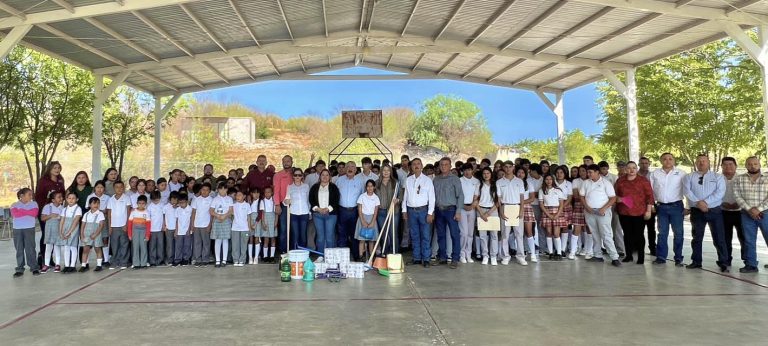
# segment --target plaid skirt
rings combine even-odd
[[[276,222],[276,216],[274,212],[266,212],[262,214],[264,223],[266,223],[266,228],[264,228],[262,222],[259,222],[256,227],[255,236],[258,237],[274,238],[277,237]]]
[[[562,214],[555,219],[550,218],[546,213],[542,213],[542,225],[546,228],[562,228],[567,227],[567,223],[564,216]],[[549,213],[553,214],[557,213],[558,207],[545,207]]]
[[[65,239],[60,237],[58,242],[54,245],[64,246],[68,246],[77,247],[79,242],[80,228],[78,224],[71,233],[69,238]],[[66,234],[72,225],[72,222],[75,220],[72,218],[66,217],[63,219],[64,225],[64,234]]]
[[[523,212],[523,215],[524,223],[535,223],[536,221],[535,215],[531,204],[525,204]]]
[[[86,223],[83,236],[84,240],[80,243],[80,247],[88,246],[95,247],[103,247],[102,236],[99,236],[95,239],[90,239],[98,229],[99,224],[90,222]]]
[[[45,231],[44,244],[62,245],[57,243],[61,242],[59,232],[60,222],[60,218],[56,218],[54,219],[50,219],[46,221],[45,226]]]
[[[566,204],[564,207],[563,216],[565,220],[566,225],[574,223],[573,222],[573,208],[570,204]]]
[[[584,212],[584,206],[579,201],[575,201],[573,210],[572,215],[572,222],[571,220],[572,225],[577,226],[586,226],[586,224]]]
[[[223,221],[213,220],[212,224],[211,233],[211,239],[231,239],[232,220],[228,218]]]

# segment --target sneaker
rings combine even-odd
[[[121,266],[120,269],[123,270],[127,269],[127,267],[125,266]]]
[[[111,263],[107,261],[106,261],[104,262],[103,262],[102,266],[107,267],[111,267]]]
[[[497,260],[494,256],[492,259],[491,257],[491,264],[492,266],[496,266],[498,263],[497,264]]]
[[[40,271],[42,274],[43,272],[43,274],[48,272],[49,268],[47,265],[43,265]]]
[[[94,272],[98,272],[102,271],[102,266],[97,266],[94,270]]]
[[[36,270],[33,270],[32,273],[33,276],[39,276],[41,274],[40,271]]]
[[[219,262],[218,261],[215,265],[215,268],[220,268],[221,267],[221,263]]]
[[[464,264],[468,263],[466,259],[464,257],[460,257],[460,258],[459,262],[463,264]]]
[[[470,257],[466,258],[466,259],[468,263],[474,263],[475,261]]]
[[[585,256],[585,260],[589,260],[593,258],[593,255],[588,253]]]
[[[488,265],[489,261],[489,257],[485,256],[483,257],[482,258],[482,263],[480,264],[484,265]],[[495,263],[495,258],[494,261]]]
[[[744,267],[739,269],[739,272],[742,273],[756,273],[758,272],[758,268],[753,266],[748,266],[748,265]]]
[[[620,267],[621,265],[621,261],[617,260],[612,260],[611,264],[616,267]]]
[[[15,272],[13,275],[14,278],[18,278],[22,276],[23,276],[23,272]]]
[[[566,257],[570,260],[575,260],[575,255],[572,253],[571,253]]]
[[[501,263],[503,265],[509,265],[510,259],[508,258],[506,258],[502,260]]]
[[[528,264],[524,258],[518,257],[517,256],[516,260],[518,264],[523,266],[527,266]]]
[[[539,259],[537,255],[533,254],[531,254],[530,261],[534,263],[540,262],[539,261]]]
[[[54,273],[58,273],[61,272],[61,268],[60,265],[56,265],[54,268]]]
[[[449,267],[451,268],[449,269],[457,269],[458,265],[458,263],[456,262],[452,262]]]
[[[480,260],[482,256],[479,254],[478,254],[474,257],[479,260]]]

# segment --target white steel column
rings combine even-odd
[[[21,25],[13,28],[0,42],[0,60],[4,59],[7,55],[22,39],[30,30],[34,26],[30,25]]]
[[[181,96],[181,94],[175,94],[163,107],[161,97],[155,96],[154,139],[154,176],[156,180],[162,176],[160,169],[161,157],[161,146],[162,124],[165,117],[172,107],[174,106]]]
[[[640,149],[637,104],[637,92],[635,77],[635,68],[625,70],[626,84],[620,81],[618,77],[610,70],[601,70],[602,73],[610,83],[625,99],[627,103],[627,116],[628,138],[628,154],[629,160],[638,162]]]
[[[555,97],[555,101],[554,103],[548,98],[544,92],[540,91],[536,91],[537,95],[548,108],[552,111],[556,118],[557,126],[558,161],[560,165],[566,164],[566,155],[564,141],[565,140],[563,99],[563,93],[561,92],[554,93]]]
[[[95,98],[92,113],[93,119],[92,142],[92,169],[91,180],[96,181],[101,179],[101,154],[102,134],[103,112],[103,105],[105,98],[102,96],[104,92],[104,75],[94,74],[95,85],[94,88]]]

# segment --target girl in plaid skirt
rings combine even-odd
[[[547,233],[547,247],[550,254],[550,259],[558,260],[562,259],[562,251],[560,239],[560,229],[567,226],[563,213],[566,196],[564,192],[560,188],[555,185],[555,180],[553,176],[548,175],[544,177],[542,187],[539,193],[539,199],[543,206],[542,210],[543,214],[542,223]],[[553,250],[553,240],[554,242],[554,253]]]
[[[527,180],[528,176],[527,172],[523,166],[516,166],[515,171],[515,176],[523,181],[524,188],[523,201],[521,201],[522,215],[524,224],[524,228],[526,240],[530,254],[530,258],[531,262],[538,262],[538,254],[536,250],[533,229],[536,221],[534,212],[530,203],[536,198],[531,196],[532,190],[532,186],[528,184]]]
[[[211,229],[211,239],[215,239],[215,244],[214,251],[216,259],[215,267],[219,268],[226,265],[227,255],[229,250],[228,246],[231,235],[233,209],[234,201],[228,195],[228,189],[225,181],[218,184],[218,194],[211,204],[210,213],[213,219]]]
[[[576,255],[586,255],[585,259],[590,259],[592,256],[592,246],[593,246],[591,233],[586,226],[584,206],[581,202],[579,194],[579,190],[584,181],[587,179],[587,173],[585,164],[578,167],[578,175],[572,180],[574,208],[573,209],[573,217],[572,221],[573,227],[573,236],[579,240],[583,229],[587,232],[582,243],[571,247],[571,254]],[[583,244],[583,250],[580,249]]]
[[[568,246],[569,234],[568,225],[572,223],[573,217],[572,196],[573,198],[573,187],[571,183],[568,179],[568,167],[563,165],[556,168],[555,171],[555,180],[556,186],[560,188],[566,196],[566,199],[564,204],[563,217],[565,220],[565,225],[560,237],[561,247],[565,253]],[[577,237],[571,235],[570,241],[571,243],[571,252],[577,247]],[[571,260],[576,259],[574,255],[569,254],[567,258]]]
[[[259,207],[261,215],[261,222],[260,220],[261,231],[255,235],[263,238],[264,257],[268,260],[264,260],[268,263],[274,263],[277,240],[276,218],[275,211],[275,206],[273,198],[273,187],[266,187],[264,191],[264,197]],[[269,254],[267,254],[267,245],[269,245]]]

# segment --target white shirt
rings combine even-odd
[[[267,199],[266,198],[262,200],[261,206],[259,210],[264,212],[267,213],[274,213],[275,209],[274,201],[272,198],[268,199]]]
[[[333,210],[332,206],[329,205],[330,192],[329,189],[330,184],[325,186],[319,185],[318,192],[318,205],[312,210],[323,209],[328,208],[331,213]]]
[[[193,222],[193,227],[201,228],[208,227],[211,222],[211,216],[209,210],[213,200],[212,196],[205,197],[199,196],[201,197],[197,197],[192,201],[191,208],[195,210],[195,216]]]
[[[490,191],[490,185],[483,185],[481,189],[479,189],[480,191],[480,196],[478,205],[481,207],[488,208],[492,208],[494,204],[494,202],[491,196]]]
[[[367,182],[367,180],[371,180],[378,181],[379,177],[379,176],[371,171],[370,173],[369,171],[369,175],[365,175],[364,172],[362,172],[356,175],[357,178],[362,179],[363,183]]]
[[[311,187],[315,184],[319,182],[319,174],[317,173],[311,173],[305,177],[304,182],[305,183],[309,186]]]
[[[579,191],[580,195],[584,196],[588,207],[595,209],[596,208],[601,208],[608,202],[611,197],[615,197],[615,191],[613,185],[606,179],[600,176],[600,179],[596,181],[588,180],[584,181]]]
[[[610,172],[609,172],[602,178],[606,178],[612,185],[616,185],[615,184],[618,178],[618,176]]]
[[[163,208],[164,207],[162,203],[158,203],[150,202],[147,208],[150,216],[151,228],[150,232],[162,232],[163,215],[164,217]]]
[[[53,205],[53,203],[47,203],[43,208],[41,216],[42,215],[58,215],[60,216],[62,211],[64,207],[64,205],[62,204],[58,206]]]
[[[668,173],[661,168],[653,171],[650,175],[650,179],[656,202],[661,203],[671,203],[681,201],[683,197],[683,179],[686,174],[681,170],[675,167]]]
[[[551,188],[546,195],[543,190],[539,190],[538,199],[543,203],[545,207],[559,207],[560,200],[566,200],[567,198],[564,191],[560,188]]]
[[[139,206],[137,204],[138,200],[138,197],[141,195],[138,193],[131,193],[130,196],[131,206],[134,210],[135,209]],[[148,193],[144,193],[144,194],[147,198],[147,206],[150,202],[150,196]]]
[[[432,180],[424,174],[420,174],[417,178],[415,174],[407,177],[405,187],[405,203],[402,203],[402,212],[407,213],[407,207],[417,207],[428,206],[428,214],[432,216],[435,206],[435,193]]]
[[[99,208],[101,211],[105,211],[110,197],[105,193],[103,193],[101,197],[96,196],[95,193],[91,193],[86,199],[86,208],[89,208],[91,198],[95,197],[99,198],[100,201]]]
[[[223,215],[229,212],[231,207],[235,204],[232,198],[227,196],[216,195],[218,196],[214,197],[209,207],[214,210],[217,215]]]
[[[62,209],[60,214],[62,218],[73,218],[77,216],[82,216],[82,209],[76,204],[73,206],[67,206]],[[63,219],[62,222],[64,222]]]
[[[163,212],[165,220],[165,226],[167,230],[175,230],[177,222],[177,208],[170,204],[166,204],[163,208]]]
[[[191,220],[191,217],[193,209],[190,205],[186,205],[188,206],[185,208],[178,207],[176,211],[177,222],[177,226],[176,233],[179,235],[185,235],[189,232]]]
[[[110,227],[118,228],[126,226],[128,217],[128,213],[127,209],[130,205],[130,198],[124,193],[118,200],[116,197],[117,195],[111,196],[109,200],[107,205],[107,209],[111,211],[110,214]]]
[[[528,192],[538,192],[541,188],[543,181],[543,177],[538,178],[540,179],[535,179],[531,177],[527,177],[527,182],[529,187]],[[538,199],[534,199],[534,201],[530,204],[532,205],[536,205],[540,204]],[[529,196],[525,196],[526,199]]]
[[[169,199],[171,192],[169,188],[165,188],[167,189],[163,191],[160,191],[161,199],[161,204],[164,205],[168,204]]]
[[[83,222],[88,223],[99,223],[106,220],[104,215],[100,210],[94,213],[89,208],[89,210],[83,217]]]
[[[556,180],[555,183],[562,191],[565,195],[566,199],[573,194],[573,184],[567,180],[563,180],[563,182],[559,183],[558,184]]]
[[[364,193],[358,197],[357,203],[362,206],[362,211],[364,215],[373,215],[377,208],[380,204],[380,199],[375,193],[371,195]]]
[[[468,179],[464,175],[460,179],[461,184],[464,197],[464,204],[472,204],[474,201],[474,197],[480,195],[479,188],[481,183],[478,179],[473,177]]]
[[[177,183],[169,182],[167,191],[168,190],[172,192],[180,191],[182,189],[183,185],[182,183]]]
[[[497,181],[497,190],[499,199],[502,204],[521,204],[520,197],[525,191],[523,180],[516,177],[512,179],[503,178]]]
[[[244,202],[236,202],[233,207],[233,214],[234,214],[232,226],[232,231],[236,231],[245,232],[249,231],[248,217],[251,212],[251,207],[248,203]]]
[[[289,184],[287,192],[287,196],[289,196],[291,204],[290,209],[292,215],[304,215],[309,214],[309,185],[302,183],[301,185]],[[282,204],[287,205],[285,202]]]

